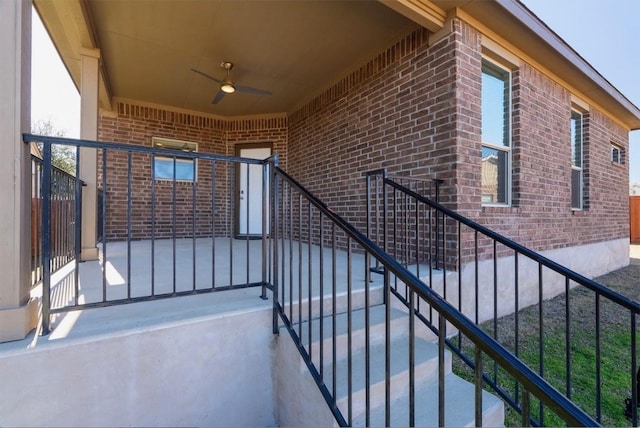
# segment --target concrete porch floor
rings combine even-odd
[[[128,295],[133,298],[152,296],[151,282],[153,277],[154,295],[171,294],[175,277],[175,292],[203,291],[212,287],[241,286],[262,281],[262,240],[231,239],[221,238],[176,239],[174,244],[173,240],[155,240],[152,259],[152,241],[131,241],[129,252],[127,242],[108,243],[104,259],[104,249],[100,247],[100,260],[79,263],[78,280],[78,304],[126,299]],[[186,322],[190,319],[261,310],[272,306],[272,292],[267,290],[268,301],[260,299],[261,287],[253,287],[190,295],[96,308],[75,310],[53,316],[51,335],[40,337],[33,333],[23,341],[0,344],[0,352],[50,344],[64,338],[71,339],[94,338],[130,330],[147,329],[157,325]],[[279,241],[280,269],[284,258],[286,301],[298,301],[298,280],[302,280],[301,297],[304,301],[309,293],[308,280],[309,276],[308,265],[312,266],[312,298],[319,295],[320,246],[312,245],[310,255],[308,245],[296,241]],[[52,276],[51,308],[73,305],[76,293],[74,262]],[[347,290],[348,256],[345,250],[336,250],[335,259],[336,292],[343,293]],[[363,289],[365,280],[364,255],[353,252],[351,256],[351,279],[353,290]],[[333,274],[332,249],[325,247],[323,252],[325,296],[331,293]],[[383,275],[371,274],[371,286],[381,285]],[[267,282],[271,282],[273,260],[267,259]],[[41,295],[40,287],[34,290],[36,295]],[[289,286],[291,279],[294,284],[290,293]]]

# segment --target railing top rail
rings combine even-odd
[[[232,156],[221,155],[197,152],[184,152],[180,150],[174,150],[111,142],[96,141],[36,135],[25,133],[23,136],[23,142],[27,143],[34,142],[38,142],[79,147],[102,149],[139,153],[143,153],[151,155],[174,156],[182,158],[201,159],[229,162],[253,164],[259,165],[264,163],[262,160]]]
[[[434,178],[420,177],[408,176],[404,176],[398,173],[393,174],[389,174],[386,168],[382,168],[374,170],[363,173],[367,177],[371,176],[380,175],[387,178],[395,178],[405,180],[413,181],[430,182],[443,183],[445,180]]]
[[[570,425],[598,426],[598,423],[510,352],[427,286],[398,262],[383,251],[369,239],[312,194],[280,168],[276,166],[273,170],[299,192],[348,235],[422,298],[471,340],[486,354],[503,367],[509,374],[522,383],[523,387],[534,394],[547,406],[552,409]]]
[[[442,212],[448,216],[471,228],[524,255],[550,269],[591,290],[624,307],[637,314],[640,314],[640,303],[633,300],[590,279],[557,263],[550,259],[501,235],[494,231],[447,208],[442,205],[427,198],[385,177],[384,179],[385,183],[415,199],[430,206]]]
[[[371,171],[365,172],[364,176],[383,175],[385,178],[387,173],[387,172],[386,168],[382,168],[374,170]]]

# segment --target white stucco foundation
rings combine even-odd
[[[185,298],[173,299],[67,314],[76,325],[71,334],[63,338],[49,337],[37,339],[38,343],[25,341],[3,344],[0,350],[0,426],[275,426],[272,373],[275,338],[272,333],[271,301],[260,303],[256,290],[245,291],[247,308],[233,310],[233,300],[214,309],[206,304],[209,296],[192,296],[185,299],[200,300],[197,306],[182,305]],[[176,304],[183,306],[180,312],[168,308]],[[58,335],[66,328],[61,322],[60,329]]]
[[[629,265],[629,238],[617,240],[545,251],[540,254],[588,278],[593,278],[623,267]],[[497,304],[494,305],[494,265],[493,259],[480,261],[478,265],[478,322],[493,319],[495,306],[498,317],[514,313],[516,305],[515,256],[498,258],[495,279],[497,286]],[[475,295],[475,280],[476,270],[475,263],[471,262],[464,265],[462,269],[462,287],[459,287],[459,272],[448,272],[446,278],[446,299],[471,319],[475,320],[476,311]],[[521,309],[539,302],[539,267],[538,263],[524,256],[518,256],[518,307]],[[564,277],[547,268],[542,268],[542,295],[544,301],[564,293],[566,285]],[[432,288],[443,296],[443,275],[433,277]],[[428,284],[429,277],[421,277],[423,281]],[[576,287],[575,283],[571,282],[570,287]],[[460,300],[460,289],[462,294]]]
[[[300,355],[289,333],[285,328],[281,328],[277,343],[277,355],[275,363],[276,406],[279,426],[284,427],[297,427],[313,425],[319,427],[335,427],[337,424],[322,395]]]

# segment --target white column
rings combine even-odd
[[[30,188],[31,170],[29,145],[22,143],[22,133],[30,130],[31,62],[31,0],[0,0],[0,149],[3,153],[0,157],[0,238],[0,342],[23,339],[38,324],[38,301],[30,298],[31,201]]]
[[[80,148],[80,177],[87,185],[83,187],[82,200],[82,225],[81,260],[97,260],[98,254],[96,245],[97,239],[97,149]],[[98,111],[99,65],[100,53],[98,49],[82,49],[81,54],[81,63],[82,69],[80,89],[81,107],[80,139],[97,141],[98,131]]]

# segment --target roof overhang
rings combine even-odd
[[[435,33],[446,27],[446,21],[456,16],[470,23],[488,37],[539,68],[578,96],[595,105],[629,129],[640,129],[640,110],[554,32],[517,0],[386,0],[362,2],[346,1],[267,2],[253,1],[168,1],[157,2],[110,0],[34,0],[34,4],[76,86],[80,78],[80,57],[83,49],[100,49],[102,56],[100,75],[100,108],[111,111],[113,97],[130,99],[225,116],[286,113],[348,73],[419,24]],[[269,100],[258,97],[228,97],[213,109],[210,102],[217,90],[215,83],[192,72],[189,68],[196,67],[221,79],[219,63],[230,59],[238,64],[234,76],[240,84],[267,89],[275,93]]]

